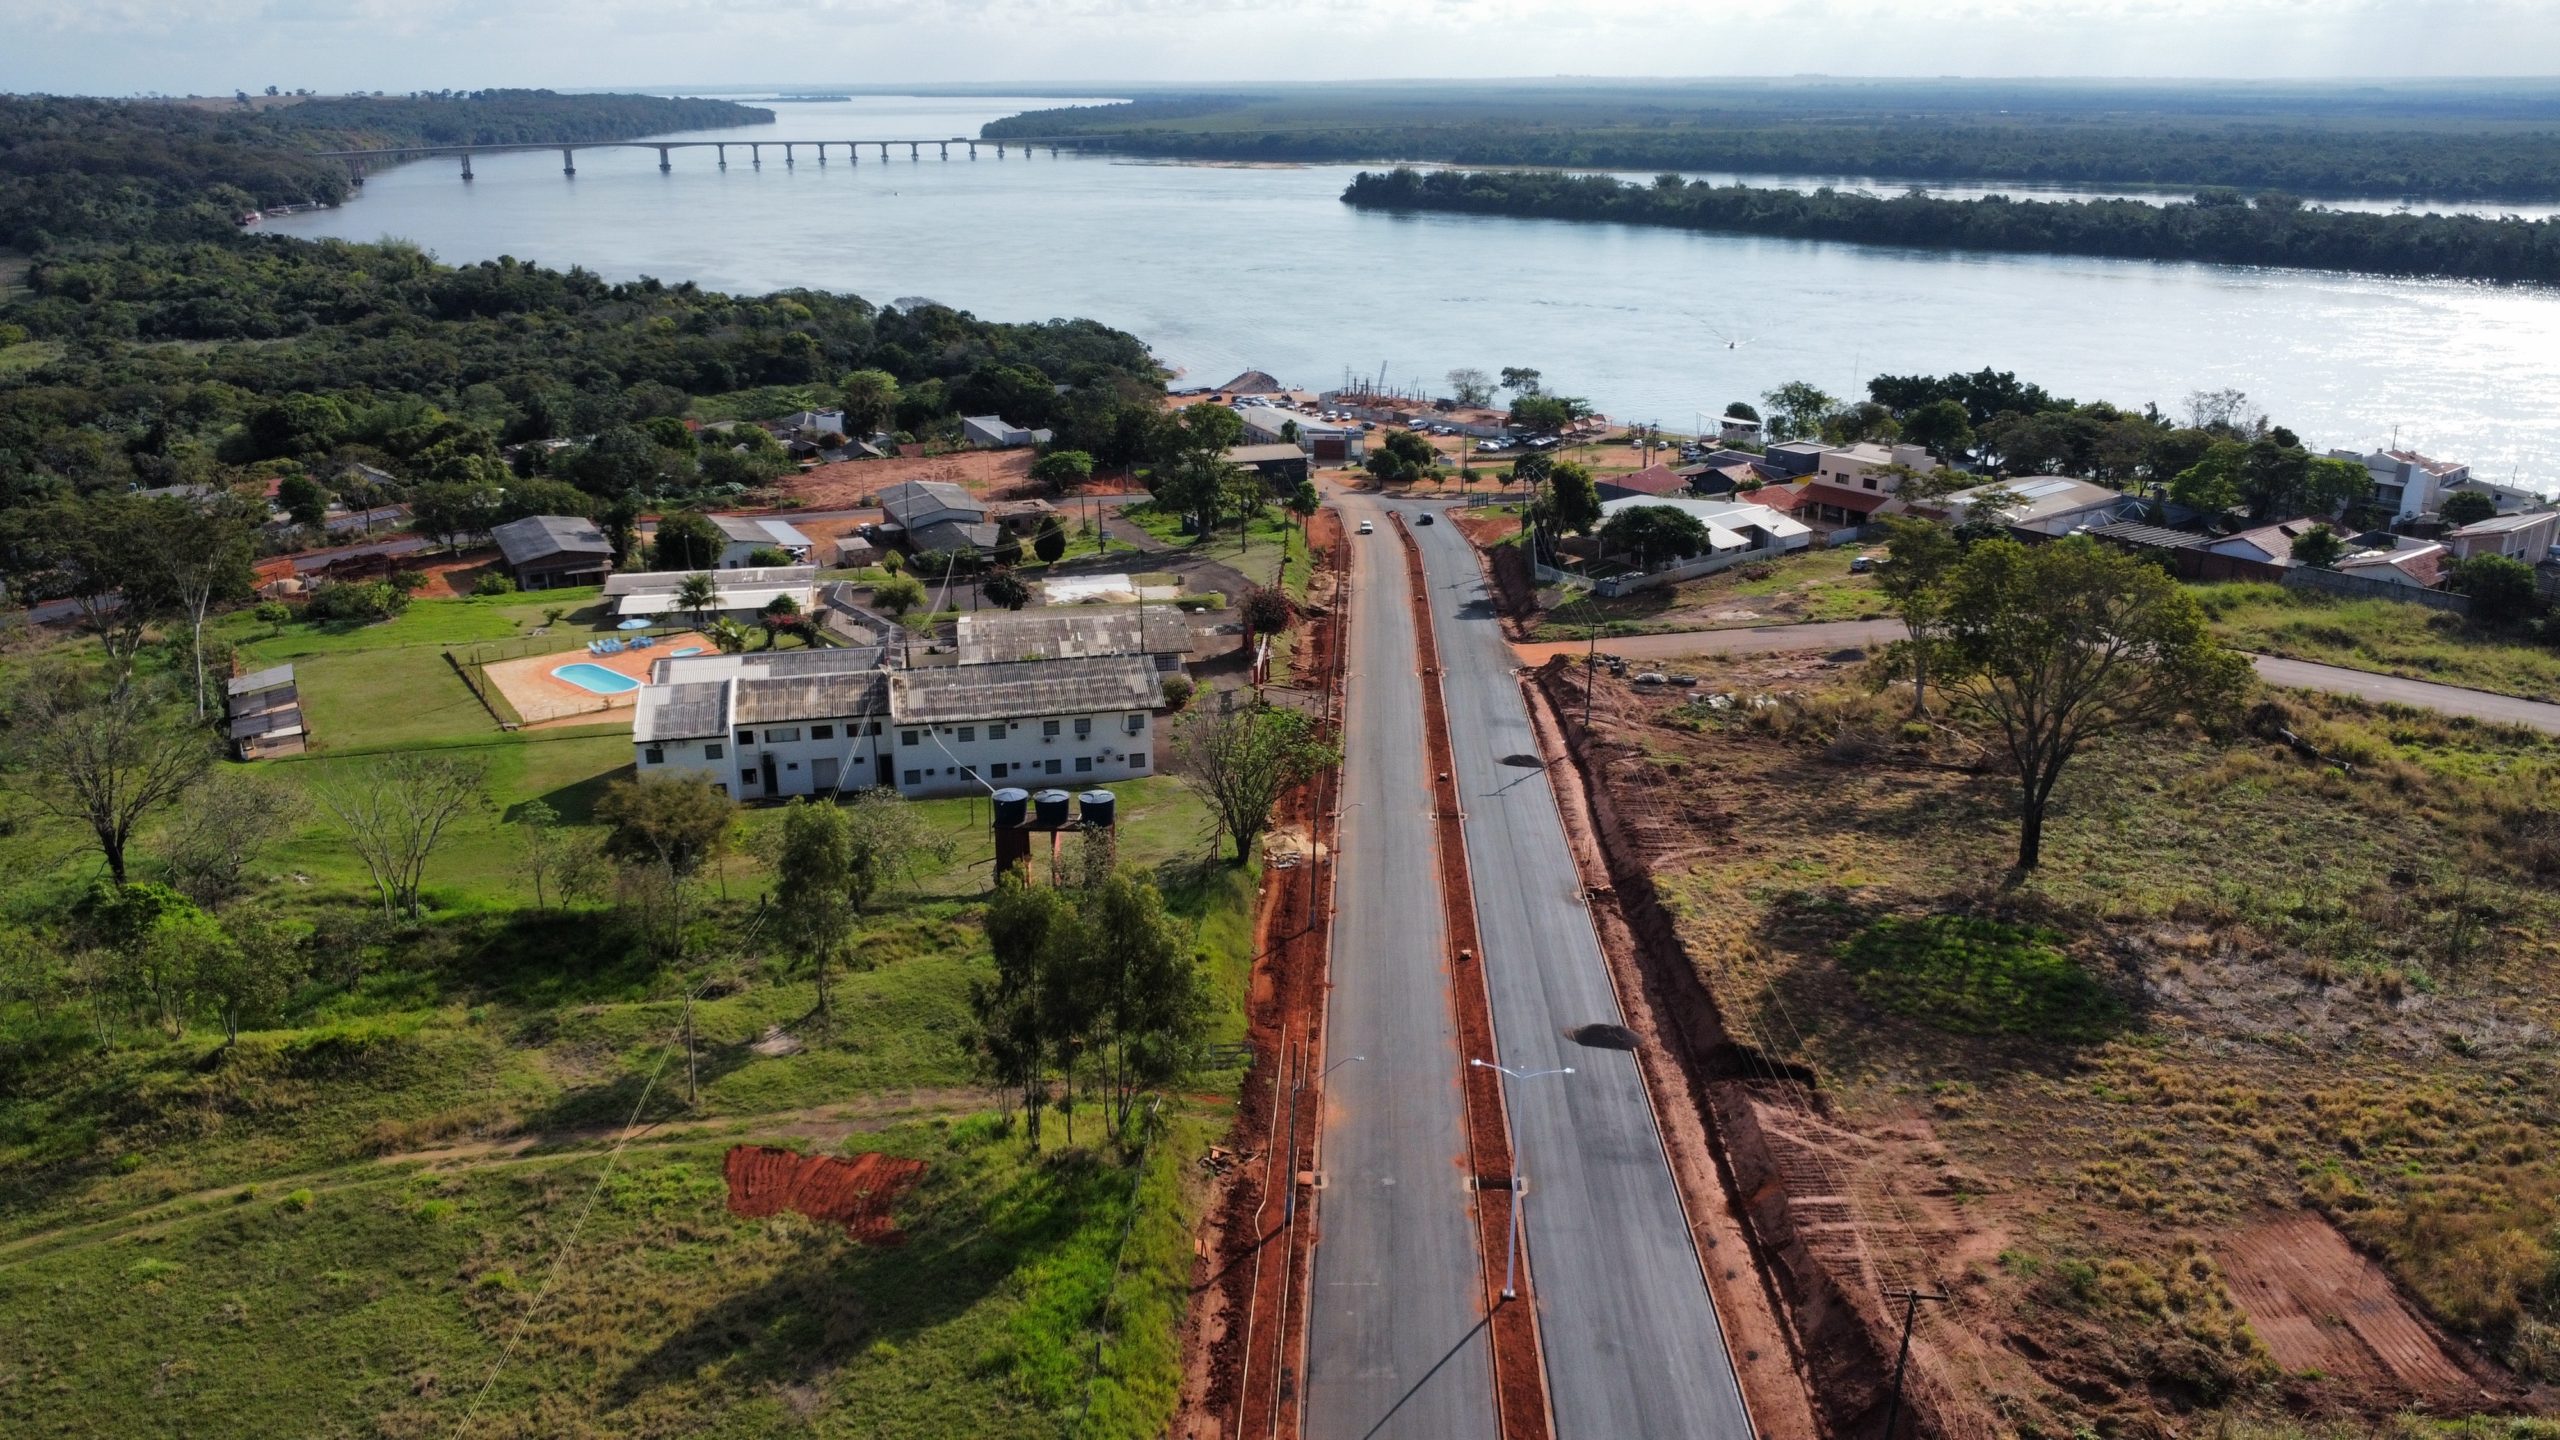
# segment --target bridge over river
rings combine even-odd
[[[1015,151],[1027,159],[1042,148],[1055,158],[1063,148],[1074,149],[1074,142],[1031,139],[988,141],[963,137],[917,139],[734,141],[699,140],[657,141],[540,142],[434,145],[321,151],[320,156],[347,161],[359,185],[370,167],[438,156],[459,157],[461,179],[473,180],[473,156],[557,150],[563,158],[563,175],[576,175],[575,155],[579,150],[614,149],[656,150],[661,172],[671,171],[674,150],[713,149],[720,169],[727,169],[729,149],[742,148],[749,152],[749,163],[760,169],[762,149],[779,148],[786,166],[795,165],[797,149],[810,148],[823,166],[832,147],[843,146],[849,163],[858,163],[863,148],[876,148],[880,162],[889,162],[893,148],[906,148],[911,162],[920,161],[925,148],[933,148],[940,160],[951,161],[953,147],[962,147],[968,160],[978,160],[981,148],[992,148],[1000,161]]]

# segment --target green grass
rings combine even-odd
[[[2560,652],[2419,604],[2375,599],[2350,599],[2267,584],[2224,584],[2193,587],[2221,639],[2242,649],[2546,701],[2560,700]]]
[[[1843,947],[1841,958],[1862,996],[1878,1006],[1962,1035],[2012,1034],[2056,1041],[2086,1041],[2099,1038],[2121,1025],[2125,1007],[2057,946],[2062,937],[2051,930],[2025,928],[1975,916],[1936,915],[1916,918],[1886,917],[1874,921]]]
[[[1604,636],[1625,636],[1876,618],[1890,613],[1888,603],[1873,574],[1853,574],[1849,567],[1857,554],[1874,552],[1853,546],[1815,548],[1739,566],[1675,586],[1653,587],[1611,599],[1581,595],[1543,616],[1533,632],[1538,640],[1559,641],[1586,638],[1596,618]]]

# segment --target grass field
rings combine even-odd
[[[2249,650],[2547,701],[2560,700],[2560,650],[2477,625],[2465,618],[2412,603],[2348,599],[2265,584],[2225,584],[2195,587],[2223,640]]]
[[[1742,566],[1677,585],[1656,587],[1613,598],[1579,596],[1540,617],[1533,637],[1556,642],[1587,637],[1595,619],[1607,637],[1872,618],[1889,613],[1886,600],[1871,574],[1852,574],[1850,565],[1858,553],[1874,553],[1872,547],[1822,547]]]
[[[1293,594],[1303,594],[1311,569],[1311,558],[1294,518],[1266,507],[1248,523],[1241,541],[1233,524],[1223,525],[1215,536],[1201,537],[1186,532],[1183,517],[1150,504],[1132,504],[1119,513],[1157,539],[1229,566],[1257,585],[1289,585]]]

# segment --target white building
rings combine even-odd
[[[709,573],[715,581],[715,597],[709,612],[750,623],[778,596],[788,596],[807,614],[815,602],[817,567],[801,565],[785,567],[752,567],[701,572],[667,571],[617,573],[606,578],[603,595],[618,617],[681,620],[689,617],[691,608],[678,601],[677,593],[691,573]]]
[[[1708,533],[1712,556],[1755,550],[1779,553],[1807,548],[1813,539],[1811,527],[1769,507],[1730,500],[1687,497],[1657,497],[1638,495],[1603,502],[1603,522],[1628,509],[1647,507],[1675,509],[1699,521]]]
[[[715,515],[707,518],[721,531],[726,543],[715,564],[718,569],[738,569],[750,567],[757,551],[777,550],[789,556],[794,564],[807,563],[813,548],[810,539],[785,521],[752,517]]]
[[[1047,444],[1053,437],[1049,429],[1032,429],[1015,425],[999,416],[989,415],[962,418],[964,439],[969,445],[985,448],[1014,448]]]
[[[1925,473],[1935,467],[1935,461],[1924,447],[1908,445],[1883,446],[1867,442],[1824,450],[1816,461],[1815,482],[1890,495],[1898,489],[1900,478],[1886,471],[1896,465]]]
[[[2332,449],[2328,456],[2363,464],[2373,480],[2373,502],[2390,513],[2395,521],[2412,520],[2437,513],[2447,495],[2461,489],[2490,495],[2502,515],[2542,507],[2547,498],[2525,489],[2474,479],[2465,463],[2438,460],[2412,450],[2383,450],[2368,454],[2346,449]]]
[[[1154,712],[1161,703],[1161,678],[1146,655],[952,666],[905,672],[882,669],[878,649],[840,649],[660,660],[638,699],[634,725],[635,762],[642,773],[692,772],[739,799],[773,799],[879,785],[913,798],[974,794],[1005,784],[1096,783],[1155,774]]]
[[[1980,500],[2005,497],[1997,518],[2010,528],[2059,537],[2081,527],[2105,524],[2121,518],[2137,518],[2144,508],[2139,500],[2102,485],[2062,476],[2033,476],[1963,489],[1912,508],[1940,514],[1951,524],[1964,525]]]

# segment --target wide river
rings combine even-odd
[[[2560,291],[2488,284],[2080,258],[1973,255],[1537,220],[1361,214],[1337,199],[1357,166],[1234,167],[1083,158],[908,159],[782,162],[773,140],[973,136],[983,121],[1056,100],[868,97],[845,102],[775,104],[776,125],[675,137],[765,143],[761,170],[733,143],[725,173],[709,151],[677,151],[663,176],[651,151],[591,149],[566,178],[555,153],[478,157],[468,186],[448,159],[380,171],[345,207],[269,221],[287,234],[408,238],[451,263],[508,255],[625,278],[651,276],[747,293],[799,286],[853,292],[883,303],[920,296],[1002,320],[1085,315],[1134,332],[1193,383],[1215,384],[1250,366],[1297,385],[1328,387],[1352,373],[1436,389],[1451,367],[1531,366],[1614,417],[1678,428],[1794,378],[1855,396],[1873,374],[2006,368],[2064,395],[2181,412],[2190,392],[2236,387],[2315,446],[2403,445],[2470,462],[2481,476],[2560,491]]]

